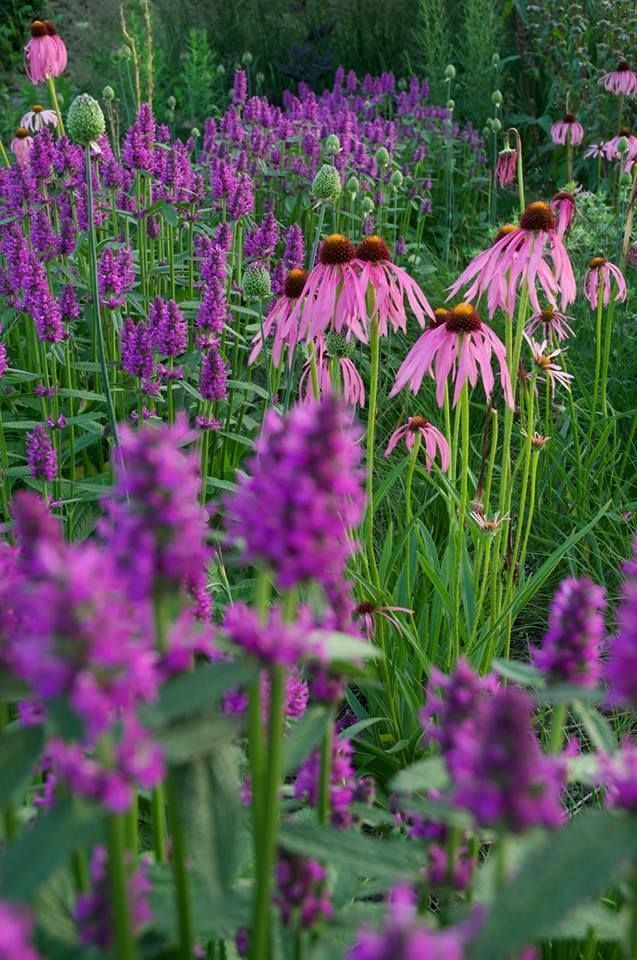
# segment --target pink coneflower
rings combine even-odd
[[[31,38],[24,48],[24,62],[27,75],[30,81],[35,84],[46,82],[50,77],[55,78],[62,74],[67,64],[67,53],[66,48],[50,20],[34,20],[31,25]]]
[[[39,104],[35,104],[30,111],[23,116],[20,125],[28,131],[37,132],[49,125],[57,128],[57,116],[54,110],[46,109]]]
[[[364,383],[351,357],[356,343],[352,340],[347,341],[342,335],[331,332],[325,336],[319,335],[314,343],[315,359],[320,395],[328,393],[336,387],[331,381],[332,365],[335,360],[342,385],[342,396],[350,406],[365,407],[365,388]],[[303,370],[299,382],[299,396],[306,401],[314,401],[314,395],[311,382],[311,365],[308,361]]]
[[[620,159],[624,160],[626,164],[626,169],[637,157],[637,136],[628,128],[623,128],[613,137],[604,143],[603,147],[604,155],[608,160],[615,160]],[[618,144],[624,138],[628,144],[628,149],[623,155],[618,150]]]
[[[558,145],[567,145],[567,140],[573,145],[577,145],[581,144],[584,136],[584,128],[576,119],[573,113],[566,113],[563,119],[553,124],[550,129],[551,137],[554,143]]]
[[[303,292],[309,275],[308,271],[296,267],[288,272],[285,279],[283,295],[275,302],[264,321],[264,334],[266,338],[274,331],[272,358],[274,365],[278,367],[284,345],[288,342],[287,337],[289,330],[289,319]],[[262,347],[261,332],[259,331],[252,341],[253,347],[248,360],[249,365],[254,363],[261,351]],[[297,342],[295,336],[292,342]]]
[[[496,534],[503,524],[509,521],[511,517],[507,514],[501,516],[498,510],[490,519],[486,516],[482,504],[478,503],[473,503],[473,508],[470,513],[470,517],[483,532],[491,534]]]
[[[556,216],[556,229],[558,236],[563,237],[566,232],[570,229],[576,214],[576,203],[575,196],[571,193],[567,191],[560,191],[555,196],[551,202],[550,206]]]
[[[604,141],[600,141],[587,147],[584,153],[584,158],[594,158],[605,157],[605,145]]]
[[[557,383],[570,390],[570,384],[573,379],[573,375],[566,373],[554,360],[562,354],[561,349],[557,348],[547,353],[547,341],[538,342],[524,334],[531,350],[533,362],[538,372],[538,380],[549,383],[554,396]]]
[[[542,333],[545,340],[551,342],[554,336],[559,341],[564,340],[571,336],[575,335],[573,330],[569,324],[574,318],[568,317],[551,307],[547,307],[532,316],[526,326],[526,333],[533,336],[539,328],[542,328]]]
[[[599,83],[603,85],[606,90],[617,95],[631,95],[637,92],[637,74],[630,67],[629,63],[625,60],[620,60],[615,70],[604,75],[599,79]]]
[[[356,250],[351,240],[340,234],[332,234],[323,241],[319,250],[319,262],[310,272],[302,293],[287,320],[285,335],[289,346],[293,345],[298,337],[313,340],[320,334],[332,329],[355,337],[363,342],[367,342],[365,296],[359,280],[359,267],[354,261]]]
[[[464,288],[464,297],[469,300],[487,293],[489,316],[499,307],[509,313],[513,312],[517,287],[528,283],[530,301],[535,311],[540,312],[536,283],[540,286],[551,305],[556,305],[556,297],[560,295],[562,310],[576,298],[576,287],[572,267],[562,240],[556,230],[557,222],[555,213],[547,203],[539,201],[529,204],[520,219],[519,227],[511,228],[508,224],[505,232],[500,231],[493,245],[473,259],[457,280],[449,289],[451,298]],[[552,268],[547,261],[549,257],[552,263]]]
[[[617,289],[614,297],[615,301],[623,302],[626,298],[627,294],[626,282],[620,269],[602,257],[596,257],[591,260],[584,281],[584,294],[593,310],[597,308],[600,291],[602,292],[604,307],[609,304],[611,296],[611,279],[615,280]]]
[[[10,147],[15,156],[18,163],[23,164],[27,162],[31,148],[33,143],[33,139],[24,127],[19,127],[16,131],[13,139],[11,142]]]
[[[516,177],[518,156],[517,151],[506,146],[498,155],[496,171],[498,182],[501,187],[505,187],[515,182]]]
[[[445,472],[449,469],[450,459],[450,452],[448,443],[442,432],[435,427],[424,417],[418,415],[409,418],[407,423],[395,430],[391,436],[385,453],[385,457],[389,456],[401,439],[405,439],[408,451],[412,450],[418,434],[424,442],[426,465],[427,469],[430,473],[437,452],[440,459],[441,469]]]
[[[370,601],[365,601],[358,604],[354,611],[354,617],[362,619],[367,636],[370,640],[374,638],[376,630],[374,618],[377,616],[381,616],[396,628],[400,633],[404,633],[404,629],[396,618],[391,614],[398,612],[403,612],[409,614],[414,614],[412,609],[395,606],[379,606]]]
[[[375,295],[375,305],[369,319],[378,316],[378,329],[380,336],[387,336],[389,323],[394,331],[401,330],[405,333],[407,321],[404,303],[405,296],[413,313],[422,328],[426,325],[426,316],[433,320],[434,314],[421,288],[404,270],[391,262],[389,249],[385,241],[377,235],[371,235],[363,238],[356,249],[356,259],[361,267],[360,282],[361,291],[365,297],[369,286],[373,288]]]
[[[510,377],[506,362],[506,351],[504,345],[490,327],[482,322],[471,303],[461,303],[450,311],[449,318],[444,324],[425,330],[408,353],[399,370],[390,397],[395,395],[408,384],[413,392],[417,394],[426,373],[434,369],[436,384],[436,399],[439,406],[443,405],[446,382],[449,376],[455,385],[453,400],[454,407],[467,380],[475,388],[479,375],[488,399],[496,382],[491,366],[491,354],[495,355],[500,367],[500,380],[507,404],[513,408],[513,398]]]

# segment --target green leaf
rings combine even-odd
[[[431,757],[419,761],[399,772],[391,782],[391,789],[401,792],[423,791],[433,789],[443,789],[448,785],[449,779],[445,763],[442,757]]]
[[[11,800],[23,793],[28,785],[34,769],[40,757],[44,743],[44,732],[41,726],[22,728],[10,727],[5,730],[0,738],[0,809],[5,807]]]
[[[618,815],[608,811],[590,811],[582,814],[557,833],[551,834],[539,848],[534,849],[522,865],[514,881],[505,885],[498,893],[485,923],[469,951],[470,960],[503,960],[530,942],[544,930],[557,923],[580,903],[603,892],[613,880],[620,864],[637,853],[637,834],[634,817]]]
[[[308,638],[310,644],[314,644],[322,653],[328,661],[343,661],[348,662],[360,660],[377,659],[382,657],[382,653],[379,648],[370,643],[356,638],[351,635],[334,631],[317,630],[311,632]]]
[[[363,719],[342,730],[339,735],[339,740],[348,740],[357,737],[361,732],[378,723],[388,722],[388,718],[384,717],[370,717]]]
[[[64,799],[51,810],[38,819],[33,826],[23,832],[6,850],[0,858],[0,893],[14,900],[30,900],[37,890],[58,867],[66,863],[74,851],[82,847],[90,847],[100,840],[103,826],[99,812],[93,807]]]
[[[544,679],[539,670],[529,664],[503,659],[495,659],[492,665],[494,670],[502,676],[520,686],[527,687],[540,687],[544,686]]]
[[[283,766],[285,775],[294,773],[311,752],[319,746],[323,739],[328,728],[331,716],[331,710],[317,705],[312,707],[295,723],[285,741]]]
[[[246,662],[229,662],[217,661],[212,664],[198,667],[193,671],[179,676],[165,684],[161,691],[158,702],[142,710],[144,723],[154,729],[177,719],[194,713],[215,703],[227,690],[248,685],[257,677],[258,667]]]
[[[406,841],[393,838],[373,839],[354,830],[340,830],[311,823],[281,823],[279,830],[279,844],[288,850],[354,870],[357,875],[382,879],[390,886],[396,878],[408,879],[417,877],[422,867],[422,853]]]
[[[605,753],[614,753],[617,746],[615,735],[609,722],[599,711],[580,702],[573,702],[572,711],[579,719],[593,745],[599,750]]]

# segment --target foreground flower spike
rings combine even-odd
[[[633,545],[633,557],[624,566],[625,579],[621,591],[621,599],[616,613],[617,629],[609,644],[609,653],[606,669],[606,676],[610,689],[610,700],[613,704],[627,707],[632,710],[637,709],[637,539]]]
[[[207,560],[207,516],[199,504],[200,482],[198,458],[195,452],[183,448],[195,438],[182,416],[175,425],[149,426],[133,430],[124,426],[120,432],[120,443],[113,453],[113,462],[116,479],[114,495],[105,502],[107,517],[102,532],[121,568],[128,572],[132,596],[145,599],[157,591],[178,591],[186,584],[200,583]]]
[[[500,379],[506,403],[513,408],[513,398],[505,347],[491,328],[481,320],[471,303],[461,303],[452,309],[447,320],[436,327],[429,327],[417,340],[400,367],[390,396],[394,396],[408,384],[414,394],[418,393],[425,375],[433,369],[436,382],[436,399],[439,406],[443,406],[446,382],[450,376],[455,386],[453,401],[455,407],[465,382],[469,382],[473,388],[481,378],[487,399],[491,396],[495,381],[491,365],[492,353],[498,362],[500,371]]]
[[[562,310],[576,298],[576,286],[573,271],[567,252],[557,230],[557,218],[550,205],[541,201],[529,204],[521,217],[519,226],[501,231],[492,246],[477,256],[449,289],[451,298],[463,290],[467,300],[487,294],[489,317],[499,308],[512,315],[515,305],[516,290],[524,284],[528,284],[530,301],[537,313],[541,309],[538,299],[538,284],[550,305],[555,306],[559,297]]]
[[[562,120],[555,123],[551,126],[551,137],[554,143],[558,145],[566,145],[568,141],[572,145],[578,145],[582,143],[584,136],[584,129],[581,123],[578,122],[574,114],[567,112]]]
[[[75,914],[80,940],[86,946],[92,945],[106,950],[112,946],[114,925],[112,910],[113,905],[109,896],[109,886],[107,870],[107,850],[101,845],[94,849],[90,865],[91,891],[79,896],[76,903]],[[128,878],[128,900],[131,907],[132,923],[136,933],[153,918],[149,903],[149,897],[151,886],[148,874],[148,863],[142,859],[138,867],[131,872]]]
[[[424,441],[427,472],[431,471],[436,454],[440,455],[440,468],[445,472],[449,469],[450,459],[450,452],[448,443],[444,435],[425,418],[417,415],[409,418],[407,423],[395,430],[391,436],[385,453],[385,457],[389,456],[401,439],[405,439],[408,451],[412,450],[417,436],[420,435]]]
[[[28,161],[31,148],[33,144],[33,139],[29,134],[27,129],[22,125],[15,132],[13,139],[11,140],[10,147],[15,156],[18,163],[23,164]]]
[[[599,79],[599,83],[608,91],[618,95],[631,96],[637,92],[637,74],[631,69],[629,63],[623,59],[618,62],[616,69],[604,75]]]
[[[40,956],[29,942],[31,936],[33,925],[31,918],[22,905],[0,901],[0,959],[5,960],[39,960]]]
[[[456,805],[470,811],[481,826],[510,830],[516,834],[536,826],[558,828],[565,820],[560,798],[566,771],[560,760],[543,755],[532,724],[533,703],[525,693],[514,687],[500,687],[485,704],[470,736],[460,739],[455,750],[453,771],[454,785],[453,799]]]
[[[34,20],[31,25],[31,38],[24,48],[24,62],[27,75],[30,81],[34,84],[44,83],[50,78],[56,78],[63,73],[67,65],[67,51],[64,43],[49,20]]]
[[[594,688],[601,674],[600,651],[605,632],[604,613],[606,605],[605,590],[587,578],[567,578],[560,584],[552,603],[548,628],[541,647],[533,652],[534,663],[550,683],[566,683],[588,688]]]
[[[615,281],[616,289],[613,299],[619,302],[625,301],[627,294],[627,288],[625,279],[620,269],[602,257],[596,257],[591,260],[584,281],[584,294],[592,309],[596,309],[601,294],[604,307],[609,304],[611,297],[611,280]]]
[[[379,336],[387,336],[390,324],[395,333],[399,330],[405,332],[407,323],[404,301],[406,297],[410,307],[420,326],[425,328],[427,316],[431,321],[435,316],[420,286],[401,268],[391,262],[389,248],[383,239],[375,234],[364,238],[356,248],[356,259],[362,267],[359,280],[363,296],[367,294],[368,286],[373,289],[375,296],[375,304],[368,321],[377,315]]]
[[[288,318],[284,334],[290,349],[299,338],[312,340],[329,329],[355,337],[363,342],[367,341],[366,319],[367,313],[364,291],[359,281],[359,266],[354,262],[356,249],[351,240],[340,234],[332,234],[325,239],[319,249],[319,262],[310,272],[303,290]]]
[[[346,955],[346,960],[421,960],[465,960],[465,937],[459,929],[449,928],[437,931],[426,925],[418,916],[417,896],[410,888],[402,887],[392,891],[383,927],[380,932],[364,928],[358,934],[356,942]]]
[[[360,521],[364,505],[358,436],[349,412],[341,400],[330,394],[319,402],[297,405],[285,418],[272,410],[267,413],[262,434],[256,445],[256,456],[247,462],[248,475],[241,479],[235,493],[227,500],[228,530],[233,540],[243,542],[247,562],[262,562],[274,572],[279,587],[285,589],[313,579],[325,586],[342,577],[345,565],[354,548],[350,535]]]
[[[547,353],[547,341],[545,340],[540,343],[535,341],[525,334],[525,338],[531,350],[534,366],[537,373],[537,378],[542,382],[550,384],[552,393],[554,396],[557,383],[569,390],[573,375],[566,372],[555,362],[555,358],[559,357],[562,353],[561,349],[557,348]]]
[[[567,317],[552,307],[548,307],[531,316],[525,328],[527,334],[532,337],[539,329],[545,341],[552,342],[554,336],[559,342],[575,335],[573,330],[569,324],[569,321],[574,321],[573,317]]]
[[[600,783],[608,789],[607,800],[607,806],[637,812],[637,743],[627,738],[622,744],[618,752],[611,756],[603,757],[600,764]]]

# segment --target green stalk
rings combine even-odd
[[[7,803],[4,808],[3,813],[4,834],[5,842],[13,840],[17,834],[17,822],[14,808],[12,803]],[[0,703],[0,733],[8,726],[10,718],[9,713],[9,705],[6,703]]]
[[[172,849],[171,858],[175,888],[179,935],[179,951],[178,956],[183,960],[192,960],[194,943],[193,924],[188,872],[186,864],[188,853],[186,849],[178,798],[173,776],[169,773],[165,784],[167,801],[168,816],[172,841]]]
[[[606,319],[606,325],[604,333],[605,340],[604,345],[602,366],[601,379],[601,396],[602,412],[605,418],[607,415],[607,387],[608,373],[612,340],[612,335],[615,300],[611,299]]]
[[[554,707],[548,748],[550,754],[557,754],[561,751],[563,739],[563,733],[566,716],[566,704],[558,704]]]
[[[374,492],[373,483],[376,415],[378,391],[380,341],[378,326],[378,318],[377,314],[371,318],[369,335],[371,364],[367,426],[366,471],[366,498],[367,504],[365,522],[365,537],[368,560],[376,586],[380,589],[380,580],[376,564],[373,539],[374,517]],[[368,315],[373,313],[375,302],[375,290],[370,286],[367,292],[367,305]]]
[[[409,527],[411,525],[413,517],[412,508],[412,485],[413,477],[422,440],[422,436],[419,431],[416,435],[414,444],[410,456],[406,476],[406,492],[405,496],[406,518],[406,526]]]
[[[601,373],[602,347],[602,330],[603,300],[602,291],[598,287],[598,300],[596,312],[595,368],[594,383],[591,411],[591,418],[587,441],[590,444],[594,428],[597,406]]]
[[[160,862],[166,862],[166,803],[163,786],[161,784],[154,788],[151,797],[153,844],[156,860]],[[166,650],[167,631],[166,606],[165,597],[160,590],[154,590],[153,607],[155,634],[155,647],[158,653],[162,654]]]
[[[96,239],[94,216],[92,174],[90,146],[86,144],[85,151],[85,163],[87,190],[87,207],[89,250],[89,261],[91,280],[91,292],[93,300],[93,312],[94,328],[97,344],[102,383],[106,401],[113,443],[116,445],[118,441],[117,425],[106,363],[104,336],[101,322],[97,266]]]
[[[114,936],[112,952],[113,960],[136,960],[137,950],[131,922],[128,882],[128,872],[125,862],[125,815],[112,815],[107,818],[108,874],[110,890],[110,905],[114,921]]]
[[[57,127],[58,137],[64,136],[65,132],[62,117],[56,92],[54,78],[51,76],[47,76],[47,83],[52,103],[57,117],[58,125]]]
[[[460,479],[461,487],[458,517],[455,579],[453,596],[454,600],[453,619],[453,654],[454,660],[458,660],[460,653],[460,640],[461,578],[465,536],[465,522],[467,513],[468,497],[470,431],[470,412],[469,403],[468,384],[466,381],[462,388],[455,422],[461,422],[462,445],[461,450],[461,472]],[[460,351],[466,346],[463,339]]]
[[[633,873],[631,886],[632,890],[632,897],[631,914],[629,934],[629,944],[628,955],[631,959],[637,957],[637,861],[634,861],[632,869]]]
[[[327,730],[321,746],[319,784],[317,809],[318,819],[320,823],[328,823],[331,807],[330,800],[330,787],[333,747],[334,727],[331,717]]]

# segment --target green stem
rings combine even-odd
[[[192,912],[187,865],[187,853],[179,807],[179,800],[176,789],[173,775],[169,774],[165,784],[166,790],[168,815],[172,842],[171,858],[175,888],[179,936],[179,957],[183,960],[192,960],[194,941]]]
[[[454,626],[453,633],[454,638],[453,653],[454,660],[459,659],[461,630],[460,624],[462,569],[464,553],[465,525],[468,503],[469,454],[470,442],[470,410],[469,405],[468,382],[462,388],[456,418],[461,424],[461,473],[460,478],[461,486],[456,543],[456,553],[453,622]],[[465,346],[464,341],[460,348],[460,352]]]
[[[601,289],[598,289],[598,300],[596,314],[595,361],[595,371],[590,424],[587,441],[590,444],[594,428],[597,409],[597,405],[601,372],[602,346],[602,327],[603,305],[603,298]]]
[[[332,761],[334,728],[331,718],[321,746],[319,785],[317,810],[319,823],[327,823],[329,819],[331,806],[330,801],[330,788]]]
[[[406,491],[405,495],[406,515],[406,526],[409,527],[413,519],[412,506],[412,482],[415,469],[421,444],[422,436],[418,431],[410,456],[406,476]]]
[[[366,470],[366,516],[365,520],[367,557],[376,586],[380,589],[380,580],[375,560],[373,536],[374,528],[374,492],[373,485],[376,417],[378,390],[380,341],[378,326],[378,317],[375,313],[371,320],[369,336],[371,365],[367,427]],[[373,287],[369,286],[367,295],[368,305],[368,315],[372,313],[375,305],[375,296]]]
[[[117,425],[106,363],[104,336],[101,321],[97,266],[96,237],[94,221],[93,191],[90,147],[88,144],[85,148],[85,163],[87,190],[87,207],[90,273],[91,277],[91,292],[93,300],[93,312],[94,328],[97,340],[98,353],[103,390],[105,395],[113,444],[117,444],[118,440]]]
[[[266,383],[268,398],[268,406],[271,407],[273,401],[271,377],[270,364],[267,349],[266,337],[264,331],[263,304],[261,300],[258,300],[258,311],[262,349],[266,376]]]
[[[125,862],[125,815],[112,815],[107,818],[108,874],[111,895],[110,904],[114,919],[113,960],[135,960],[137,952],[131,921],[128,882],[128,872]]]
[[[62,117],[56,92],[54,78],[50,75],[47,79],[47,83],[52,103],[57,117],[58,125],[57,129],[58,137],[64,136],[65,132]]]
[[[615,300],[611,299],[606,319],[606,325],[604,333],[604,345],[602,366],[601,379],[601,396],[602,412],[604,416],[607,416],[607,384],[612,340],[613,318],[614,314]]]
[[[548,748],[550,754],[558,754],[561,750],[562,746],[564,725],[566,717],[566,704],[557,704],[554,709],[553,714]]]

